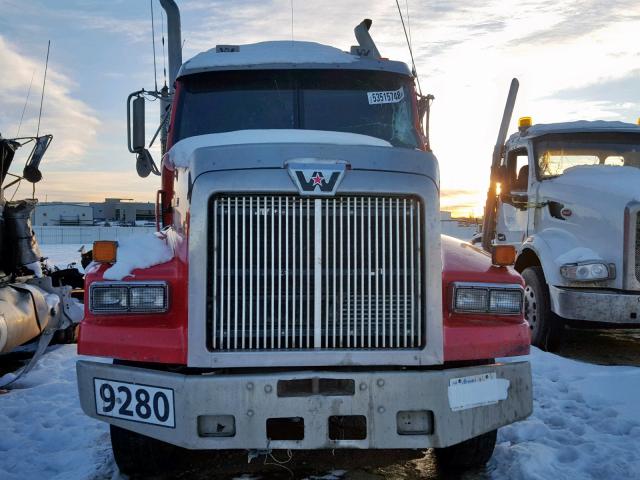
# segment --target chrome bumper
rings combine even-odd
[[[77,364],[78,386],[82,408],[87,415],[165,442],[191,449],[263,449],[406,448],[410,449],[449,446],[527,417],[532,413],[532,386],[529,362],[522,362],[430,371],[396,371],[346,372],[307,371],[233,375],[187,375],[83,361]],[[97,415],[93,380],[97,378],[173,389],[174,393],[175,429]],[[353,381],[351,392],[282,396],[279,382],[295,380],[318,381],[318,379]],[[366,437],[361,440],[331,440],[329,433],[329,416],[364,416],[366,420]],[[300,417],[304,422],[304,438],[300,440],[269,440],[266,431],[267,418]],[[236,435],[225,437],[200,436],[198,428],[198,417],[204,415],[234,416]],[[431,411],[431,433],[399,434],[400,412],[418,412]],[[480,388],[465,381],[457,382],[464,387],[451,389],[450,380],[479,375],[483,377],[495,374],[495,382]],[[480,398],[490,396],[502,388],[504,399],[480,406],[471,406]]]
[[[640,327],[640,293],[608,290],[568,289],[553,286],[549,286],[552,310],[560,316],[567,319],[615,324],[636,324]]]

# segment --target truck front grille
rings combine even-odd
[[[419,348],[423,346],[421,204],[416,198],[405,196],[345,196],[317,199],[296,196],[254,195],[216,196],[211,203],[209,241],[211,253],[209,257],[209,348],[213,350],[330,349],[376,349]]]

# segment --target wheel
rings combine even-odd
[[[181,448],[110,424],[110,432],[112,448],[115,461],[121,473],[128,475],[152,475],[176,469],[187,451]]]
[[[545,280],[542,268],[538,266],[526,268],[522,273],[525,283],[524,299],[525,317],[529,323],[531,330],[531,340],[532,344],[546,351],[555,351],[561,346],[564,329],[564,321],[552,312],[550,306],[550,300],[548,287]]]
[[[460,471],[483,466],[488,462],[492,455],[495,447],[497,436],[497,429],[486,433],[457,444],[447,447],[434,449],[435,454],[438,466],[446,470],[451,470]]]

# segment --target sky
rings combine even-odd
[[[635,123],[640,114],[640,2],[636,0],[455,0],[399,0],[409,28],[422,90],[435,95],[431,123],[432,147],[439,160],[441,176],[441,206],[459,216],[480,215],[487,188],[491,156],[511,77],[518,77],[521,86],[510,131],[515,131],[518,116],[531,115],[536,123],[578,120],[620,120]],[[40,201],[96,201],[110,196],[153,202],[159,182],[156,176],[141,180],[135,172],[135,158],[126,148],[126,97],[134,90],[155,88],[150,0],[0,0],[0,133],[7,138],[16,135],[32,77],[33,81],[19,134],[35,134],[48,39],[51,49],[40,131],[55,135],[41,167],[45,179],[36,186]],[[219,44],[237,44],[292,38],[292,0],[178,0],[182,16],[183,60]],[[307,1],[293,0],[293,39],[320,42],[346,50],[355,43],[352,28],[365,17],[374,20],[371,33],[384,57],[410,62],[395,0],[327,0]],[[162,86],[161,11],[158,0],[154,0],[158,84]],[[31,185],[22,185],[15,198],[31,195]],[[155,121],[157,107],[149,104],[146,119]],[[23,167],[19,157],[13,168],[18,171]]]

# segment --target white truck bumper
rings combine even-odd
[[[594,289],[570,289],[553,286],[549,286],[552,310],[558,315],[566,319],[624,325],[636,325],[640,328],[640,292]]]
[[[416,370],[353,372],[318,371],[272,372],[268,373],[188,375],[84,361],[77,362],[78,386],[82,408],[87,415],[138,433],[190,449],[267,449],[402,448],[415,449],[449,446],[527,417],[532,413],[532,388],[530,364],[525,362],[423,371]],[[111,392],[131,390],[132,401],[127,410],[149,415],[148,407],[136,405],[137,398],[149,404],[154,404],[154,392],[165,392],[171,403],[168,411],[162,397],[158,403],[165,425],[147,423],[143,420],[118,418],[124,397],[109,402],[110,412],[105,414],[100,388],[104,389],[106,398],[111,399]],[[354,438],[345,439],[341,425],[356,425],[358,432]],[[278,427],[280,419],[285,419],[282,431]],[[146,389],[148,393],[140,394],[138,389]]]

